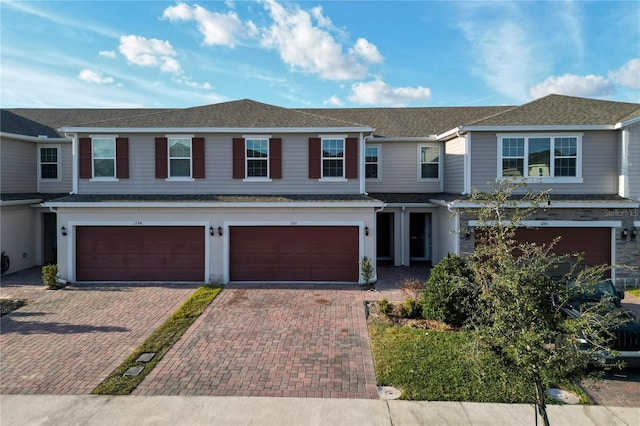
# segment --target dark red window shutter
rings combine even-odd
[[[275,179],[281,179],[282,177],[281,150],[282,140],[281,138],[271,138],[269,141],[269,150],[270,172],[270,178]]]
[[[233,179],[245,179],[245,138],[233,138]]]
[[[168,139],[165,137],[156,137],[155,140],[155,162],[156,178],[168,178]]]
[[[204,143],[205,139],[201,137],[194,137],[192,140],[192,158],[193,166],[192,177],[198,179],[198,178],[202,179],[205,178],[205,152]]]
[[[128,138],[116,138],[116,178],[129,178],[129,159]]]
[[[309,179],[317,179],[321,178],[321,138],[309,138]]]
[[[82,178],[88,179],[92,178],[92,143],[91,138],[79,138],[79,177]]]
[[[345,161],[346,165],[345,178],[350,179],[354,179],[358,178],[358,138],[346,138],[346,144]]]

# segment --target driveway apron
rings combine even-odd
[[[238,284],[227,286],[183,337],[133,392],[139,395],[190,395],[355,398],[378,398],[374,369],[364,310],[363,300],[374,293],[360,291],[357,285],[247,285]]]
[[[88,394],[163,322],[196,288],[196,284],[127,285],[119,284],[84,284],[55,291],[44,291],[37,300],[20,309],[2,317],[0,321],[0,394]]]

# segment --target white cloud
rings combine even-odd
[[[352,91],[348,98],[351,102],[359,104],[402,106],[412,102],[423,102],[431,100],[431,89],[420,86],[415,88],[409,87],[394,87],[390,86],[381,80],[375,80],[368,82],[360,82],[352,85]]]
[[[113,59],[116,58],[116,54],[114,51],[110,50],[111,51],[100,51],[98,56],[105,57]]]
[[[609,78],[615,83],[620,85],[629,87],[635,89],[640,89],[640,59],[636,58],[629,61],[616,71],[609,72]]]
[[[366,64],[379,61],[381,57],[375,46],[364,39],[360,39],[357,45],[345,54],[342,46],[333,35],[334,30],[330,19],[324,16],[320,7],[313,8],[310,13],[295,5],[287,9],[274,0],[265,0],[263,4],[273,20],[273,24],[264,30],[262,36],[262,45],[267,48],[276,49],[285,63],[293,68],[317,75],[326,80],[351,80],[365,77],[368,72]]]
[[[323,102],[323,104],[327,105],[336,106],[342,106],[343,104],[342,100],[338,97],[334,95],[331,96],[331,97]]]
[[[540,83],[535,85],[529,89],[529,94],[532,99],[536,99],[551,94],[558,94],[582,97],[601,97],[613,94],[615,93],[615,89],[612,83],[602,76],[592,75],[581,76],[567,73],[561,76],[550,76]]]
[[[114,82],[114,79],[111,77],[106,77],[100,72],[88,69],[84,69],[79,72],[78,79],[91,83],[100,84],[110,84]]]
[[[382,63],[384,59],[380,53],[375,45],[369,42],[363,38],[359,38],[351,52],[356,55],[360,58],[367,63]]]
[[[184,76],[181,76],[174,78],[174,81],[192,88],[197,89],[211,90],[212,88],[211,84],[207,82],[203,83],[198,83],[191,80],[191,78]]]
[[[250,20],[247,24],[243,24],[235,12],[221,13],[211,12],[198,5],[190,6],[184,3],[178,3],[177,5],[168,7],[163,14],[163,18],[172,22],[181,21],[196,21],[200,32],[204,37],[204,45],[221,45],[233,47],[236,43],[237,37],[245,35],[250,36],[254,36],[258,33],[255,26]]]
[[[129,35],[120,37],[120,43],[119,50],[127,59],[131,63],[142,66],[158,67],[164,72],[179,73],[181,69],[179,62],[175,59],[176,53],[171,44],[167,41],[159,40],[154,38],[150,39],[141,36]]]

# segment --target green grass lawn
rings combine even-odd
[[[524,376],[513,370],[501,366],[498,360],[490,354],[476,354],[471,335],[463,331],[455,332],[448,331],[442,332],[394,326],[378,322],[370,322],[369,326],[377,380],[379,385],[395,387],[403,391],[402,399],[415,400],[487,402],[510,403],[532,403],[536,397],[531,379],[528,375]],[[577,387],[569,386],[574,393]]]
[[[223,288],[216,286],[206,285],[199,288],[156,330],[113,372],[91,393],[102,395],[126,395],[131,393],[137,386],[180,338],[220,292]],[[122,377],[129,367],[141,365],[135,361],[141,354],[151,352],[156,354],[153,359],[144,365],[144,370],[138,375],[134,377]]]
[[[640,297],[640,288],[636,289],[628,290],[626,291],[633,295],[637,297]]]

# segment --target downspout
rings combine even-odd
[[[365,184],[365,167],[366,145],[366,138],[361,131],[359,140],[360,144],[359,163],[359,167],[360,171],[359,176],[359,190],[360,194],[367,195]]]
[[[401,209],[400,223],[401,231],[400,229],[401,239],[401,266],[405,266],[405,210],[407,208],[403,205]]]
[[[622,143],[621,152],[621,168],[620,173],[618,193],[621,197],[626,198],[630,197],[629,186],[629,164],[628,160],[629,152],[629,132],[627,128],[623,128],[621,134],[621,145]]]
[[[471,194],[471,132],[468,132],[465,136],[465,144],[464,167],[464,176],[463,195]],[[459,131],[458,133],[459,137],[460,135]]]

